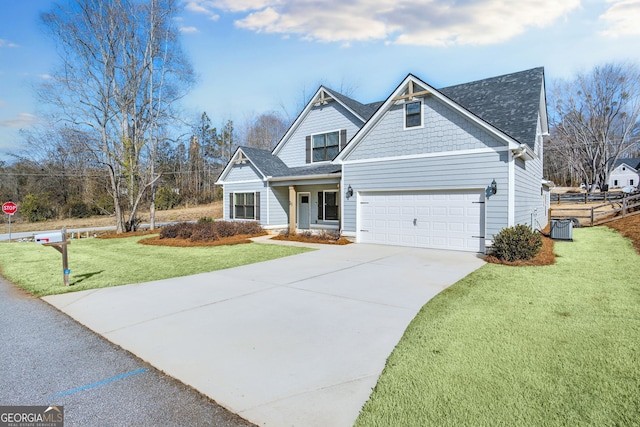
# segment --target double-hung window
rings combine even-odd
[[[412,102],[405,104],[405,128],[422,127],[422,104],[421,100],[416,102]]]
[[[233,193],[233,209],[234,219],[257,219],[256,214],[256,193],[252,192],[245,193]]]
[[[331,191],[322,191],[318,192],[318,220],[339,220],[338,192],[334,190]]]
[[[329,161],[334,159],[337,155],[339,151],[339,131],[332,132],[321,134],[312,135],[312,156],[313,162]]]

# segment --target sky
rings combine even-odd
[[[548,88],[559,79],[570,79],[580,72],[587,72],[595,66],[610,62],[628,62],[640,64],[640,0],[229,0],[177,0],[183,8],[176,20],[183,46],[198,76],[198,82],[181,104],[187,114],[195,118],[205,111],[216,127],[231,119],[238,126],[259,113],[277,112],[292,118],[321,84],[342,92],[363,103],[383,101],[410,72],[436,88],[438,88],[543,66]],[[59,62],[54,43],[46,34],[40,20],[40,14],[51,10],[55,2],[50,0],[0,0],[0,160],[8,161],[24,147],[20,131],[36,123],[42,111],[35,96],[35,88],[48,78]]]

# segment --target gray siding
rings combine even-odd
[[[236,182],[256,180],[261,180],[263,179],[262,175],[255,167],[252,163],[248,162],[244,164],[234,164],[230,170],[224,182]]]
[[[395,105],[384,116],[368,133],[353,152],[349,154],[348,160],[354,160],[391,157],[427,153],[433,153],[491,147],[500,147],[506,145],[494,136],[432,96],[428,96],[423,99],[423,128],[404,129],[404,105]]]
[[[543,166],[542,159],[543,153],[542,149],[541,136],[536,141],[535,152],[539,155],[536,159],[525,161],[518,159],[515,160],[515,217],[514,219],[516,224],[526,224],[536,229],[542,229],[547,225],[548,219],[548,207],[545,201],[547,195],[542,190]],[[540,124],[538,124],[538,134],[540,134]]]
[[[312,107],[308,114],[290,136],[288,140],[284,142],[282,148],[278,151],[277,155],[287,166],[292,167],[304,166],[306,163],[306,154],[305,137],[312,134],[334,131],[345,129],[347,130],[347,140],[353,137],[363,123],[342,106],[336,102],[330,102],[329,104],[317,107]]]
[[[269,213],[268,223],[264,224],[268,226],[279,227],[279,226],[286,227],[289,222],[289,192],[288,187],[270,187],[268,194],[269,200],[268,200],[270,212]],[[267,221],[266,216],[264,221]]]
[[[508,167],[507,160],[508,152],[472,153],[398,160],[390,160],[382,162],[367,162],[343,165],[343,184],[345,188],[351,185],[355,193],[364,191],[440,190],[452,189],[486,189],[495,178],[498,186],[498,193],[486,198],[485,209],[486,226],[485,235],[487,239],[492,239],[493,235],[508,224]],[[343,199],[343,232],[356,233],[356,221],[357,199],[355,194],[349,200]]]

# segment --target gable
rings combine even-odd
[[[305,114],[298,119],[294,127],[285,136],[281,142],[276,148],[273,153],[277,156],[289,167],[297,167],[307,165],[306,144],[307,137],[316,134],[346,130],[346,139],[344,143],[354,136],[363,124],[362,120],[341,103],[336,101],[330,101],[325,104],[321,103],[318,105],[310,105]]]
[[[411,102],[421,102],[422,114],[422,125],[414,129],[405,127],[405,106],[408,102],[395,102],[384,115],[368,132],[366,136],[348,156],[350,161],[378,158],[388,158],[454,151],[505,147],[505,143],[461,114],[432,95],[428,94],[420,97],[413,97]]]
[[[378,109],[351,141],[344,151],[337,157],[336,161],[354,160],[362,158],[364,150],[356,149],[373,135],[374,130],[388,133],[381,151],[388,152],[393,156],[421,154],[441,150],[445,147],[455,150],[482,148],[479,142],[485,147],[497,147],[496,142],[508,147],[516,157],[531,161],[541,150],[539,146],[542,134],[548,133],[543,68],[530,70],[443,89],[439,91],[412,75],[408,75],[405,79]],[[414,119],[415,111],[404,110],[403,121],[398,120],[398,106],[423,101],[424,122],[410,130],[414,135],[404,135],[415,123],[407,122],[409,114]],[[447,123],[440,131],[445,140],[437,142],[434,127],[442,126]],[[450,132],[464,135],[463,139],[450,138]],[[449,111],[444,115],[442,107],[446,107]],[[425,127],[421,135],[416,130]],[[429,114],[435,115],[429,123]],[[456,116],[466,119],[462,123]],[[401,123],[403,132],[398,133]],[[400,148],[404,143],[406,151]],[[378,142],[382,142],[383,138],[378,138]],[[374,147],[368,147],[368,152]]]

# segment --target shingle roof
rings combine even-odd
[[[278,157],[273,155],[270,151],[252,147],[243,147],[238,148],[244,152],[249,159],[265,176],[272,177],[285,177],[323,175],[341,172],[341,166],[337,165],[324,163],[290,168]]]
[[[329,88],[326,88],[332,95],[345,105],[362,117],[365,121],[370,118],[377,108],[372,108],[370,104],[363,104],[347,96],[333,90]]]
[[[614,166],[614,169],[618,167],[623,164],[625,164],[635,169],[636,170],[640,170],[640,158],[626,158],[622,159],[618,159],[615,163]]]
[[[271,151],[247,146],[240,147],[240,148],[261,172],[266,176],[273,176],[279,174],[281,170],[288,169],[285,163],[278,157],[271,154]]]
[[[544,69],[540,67],[524,71],[439,89],[440,92],[468,110],[513,138],[534,148],[541,92],[544,79]]]

